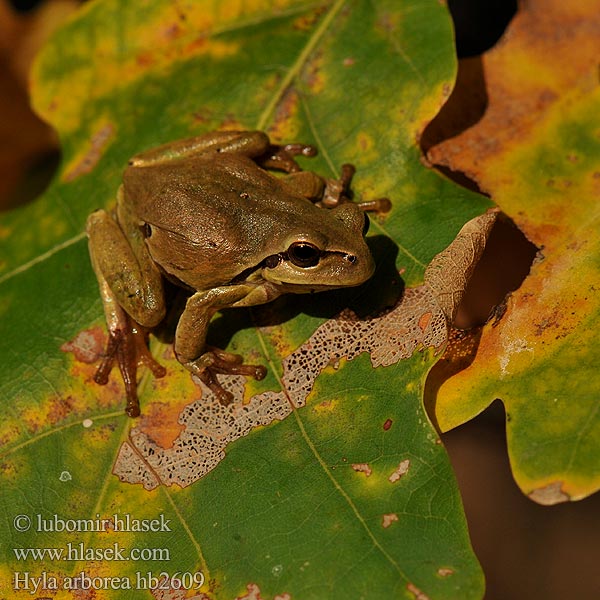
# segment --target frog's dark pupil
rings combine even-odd
[[[288,249],[288,256],[291,262],[295,265],[304,268],[315,266],[319,261],[321,253],[319,248],[307,242],[294,242]]]

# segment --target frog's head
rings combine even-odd
[[[344,287],[360,285],[372,276],[375,268],[373,258],[364,238],[369,223],[367,215],[355,204],[345,203],[331,210],[315,208],[323,217],[315,227],[300,227],[286,236],[283,244],[284,250],[276,254],[268,256],[263,262],[261,277],[281,288],[285,292],[313,292]]]

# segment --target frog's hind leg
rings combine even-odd
[[[133,157],[128,163],[133,166],[140,167],[149,166],[183,158],[188,158],[214,152],[234,153],[244,155],[252,158],[260,156],[267,152],[270,146],[269,137],[262,131],[215,131],[194,137],[175,141],[142,152]]]
[[[131,417],[137,417],[140,413],[140,406],[137,391],[137,366],[142,364],[150,369],[155,377],[160,378],[166,374],[166,369],[153,358],[148,347],[148,338],[146,329],[138,324],[120,308],[120,313],[117,319],[118,325],[110,329],[106,350],[94,377],[94,381],[100,385],[104,385],[109,381],[107,380],[116,360],[125,386],[127,403],[125,410],[126,414]]]
[[[121,187],[117,197],[117,214],[115,218],[104,210],[98,210],[89,215],[86,225],[92,265],[98,279],[103,278],[114,294],[115,300],[134,320],[146,327],[155,327],[164,317],[166,312],[163,281],[162,275],[149,253],[145,238],[144,230],[139,221],[132,212],[131,205],[125,198]]]
[[[142,364],[150,369],[155,377],[159,378],[164,376],[166,372],[165,368],[154,359],[149,351],[147,330],[132,319],[120,306],[102,274],[96,271],[109,334],[106,349],[93,380],[100,385],[105,385],[108,381],[109,375],[116,361],[118,365],[125,386],[127,402],[125,412],[131,417],[137,417],[140,413],[140,407],[137,392],[137,366]],[[92,252],[92,264],[94,264],[94,257]]]
[[[149,368],[157,378],[165,375],[165,370],[150,354],[147,343],[147,329],[125,310],[123,306],[133,306],[145,321],[144,325],[151,326],[160,321],[164,313],[164,301],[161,295],[157,301],[155,296],[144,297],[144,286],[138,279],[130,277],[140,268],[131,248],[130,243],[117,223],[109,214],[101,210],[89,216],[86,229],[89,237],[90,258],[98,283],[105,314],[109,336],[105,353],[94,379],[100,385],[106,384],[111,370],[117,362],[125,385],[127,401],[126,413],[134,418],[140,414],[137,392],[137,365],[142,364]],[[140,300],[147,303],[144,310],[139,310]],[[159,293],[162,293],[162,282],[159,282]],[[148,311],[148,304],[155,309]],[[156,290],[152,289],[152,294],[156,294]]]

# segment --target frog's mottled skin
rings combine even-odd
[[[164,277],[192,292],[178,323],[174,350],[179,361],[208,385],[225,405],[232,399],[215,378],[217,373],[240,373],[261,379],[266,373],[264,367],[242,364],[241,357],[205,347],[207,325],[217,309],[263,304],[286,292],[311,292],[361,284],[373,274],[374,263],[363,236],[367,219],[359,205],[348,201],[346,195],[353,169],[346,164],[341,180],[327,180],[309,171],[301,171],[293,158],[295,154],[313,155],[314,149],[303,145],[273,146],[264,132],[215,132],[187,140],[179,141],[136,155],[126,168],[114,215],[100,209],[89,216],[87,226],[92,263],[98,279],[109,330],[109,344],[95,381],[105,383],[115,358],[118,362],[126,385],[129,415],[139,415],[136,387],[136,366],[141,360],[160,377],[165,370],[152,359],[147,350],[145,330],[157,326],[165,316]],[[267,168],[288,172],[282,177],[274,177]],[[383,199],[378,206],[387,206]]]

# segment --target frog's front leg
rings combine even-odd
[[[140,228],[120,190],[118,200],[116,219],[104,210],[95,211],[88,218],[86,229],[89,239],[89,248],[92,265],[98,281],[109,334],[105,355],[94,378],[97,383],[105,384],[116,360],[125,384],[127,400],[126,413],[131,416],[139,416],[139,403],[137,395],[137,370],[138,362],[148,366],[157,377],[163,376],[166,370],[151,357],[147,344],[147,329],[156,325],[161,321],[165,313],[162,278],[148,253]]]
[[[233,398],[231,393],[223,389],[216,376],[218,374],[240,374],[253,377],[258,380],[263,379],[266,374],[265,366],[243,364],[241,356],[206,346],[206,336],[209,323],[215,312],[226,307],[246,307],[266,303],[277,297],[281,293],[273,286],[267,282],[260,284],[244,283],[237,285],[225,286],[193,294],[188,300],[177,327],[175,339],[175,352],[178,359],[191,373],[195,375],[212,390],[221,404],[228,405]]]

